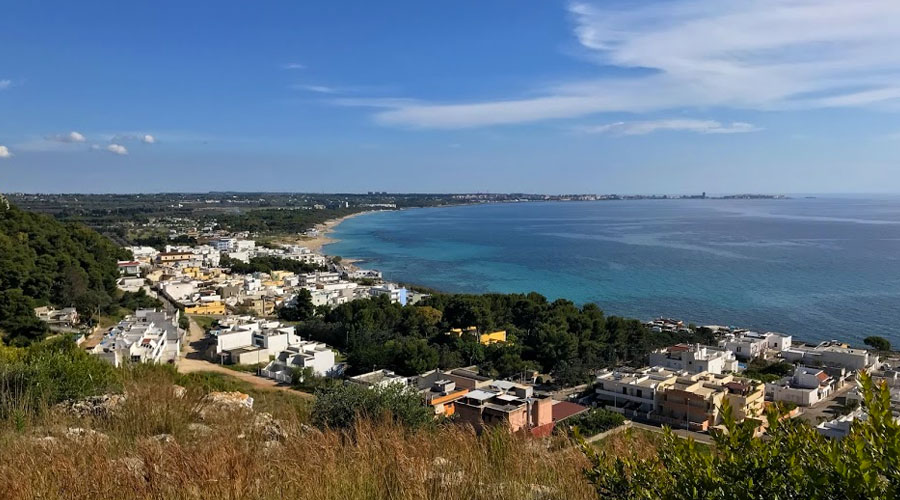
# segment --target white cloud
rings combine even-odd
[[[85,136],[75,130],[66,134],[58,134],[45,137],[47,140],[55,142],[68,143],[82,143],[86,140]]]
[[[142,142],[146,144],[155,144],[156,140],[154,136],[149,134],[145,134],[141,139]]]
[[[2,79],[4,80],[0,80],[0,90],[3,90],[8,88],[12,86],[12,81],[8,79]]]
[[[733,122],[729,124],[723,124],[717,121],[711,120],[682,119],[625,122],[620,122],[579,128],[578,130],[585,133],[624,135],[644,135],[659,131],[682,131],[706,134],[730,134],[754,132],[762,129],[751,124],[743,122]]]
[[[0,159],[2,159],[11,158],[13,155],[6,146],[4,146],[0,145]]]
[[[306,65],[299,63],[286,63],[281,65],[281,68],[285,70],[293,70],[306,69]]]
[[[299,84],[290,85],[292,89],[326,94],[333,94],[340,93],[340,90],[338,88],[320,85]]]
[[[128,153],[127,149],[123,146],[118,144],[110,144],[106,146],[106,150],[112,153],[119,155],[127,155]]]
[[[759,0],[739,2],[716,0],[674,0],[641,5],[617,2],[591,3],[575,2],[568,7],[574,23],[574,34],[588,59],[598,65],[597,76],[537,90],[536,97],[456,103],[418,103],[401,105],[375,113],[376,120],[382,124],[428,128],[461,128],[578,117],[603,112],[639,112],[714,107],[736,109],[768,110],[837,107],[875,107],[900,110],[900,2],[893,0]]]

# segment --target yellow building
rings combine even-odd
[[[479,342],[484,345],[488,345],[500,342],[506,342],[507,338],[506,331],[497,331],[483,334],[479,334],[477,327],[471,326],[464,329],[458,328],[454,328],[449,331],[447,335],[454,335],[461,337],[464,335],[470,335],[478,338]]]
[[[226,312],[225,304],[219,300],[215,302],[200,303],[185,307],[184,312],[185,314],[206,315],[224,315]]]

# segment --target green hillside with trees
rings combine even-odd
[[[513,377],[531,370],[552,374],[556,382],[562,385],[573,385],[590,381],[590,370],[627,363],[642,364],[650,350],[680,342],[712,342],[711,334],[703,329],[685,334],[653,333],[638,320],[606,315],[594,304],[577,305],[564,299],[552,301],[537,293],[524,294],[436,294],[416,305],[404,307],[383,298],[350,301],[326,312],[313,308],[309,296],[300,296],[295,306],[283,308],[279,313],[282,318],[302,321],[297,328],[301,335],[327,343],[346,353],[351,372],[357,373],[382,368],[388,368],[404,375],[411,375],[432,369],[476,365],[486,374],[502,377]],[[482,332],[506,330],[508,342],[482,346],[473,336],[447,335],[448,329],[475,326]]]
[[[87,227],[73,223],[61,223],[49,216],[24,211],[0,198],[0,335],[5,343],[23,345],[44,337],[47,327],[34,316],[33,308],[42,305],[53,305],[59,307],[76,307],[81,314],[87,315],[99,308],[109,308],[115,301],[115,282],[118,276],[117,260],[128,258],[128,252]]]

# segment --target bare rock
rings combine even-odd
[[[107,441],[109,437],[104,434],[94,430],[85,428],[68,428],[63,435],[68,439],[76,441],[90,441],[94,440],[99,441]]]
[[[200,411],[200,417],[205,419],[217,413],[252,410],[253,404],[253,398],[246,393],[236,392],[212,392],[206,395],[203,399],[204,406]]]
[[[119,394],[106,394],[98,396],[93,396],[79,400],[62,402],[55,407],[67,414],[80,418],[90,417],[105,418],[114,414],[126,400],[126,396]]]

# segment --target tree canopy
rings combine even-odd
[[[61,307],[75,306],[81,314],[89,314],[98,308],[105,308],[113,305],[118,273],[117,261],[131,257],[128,252],[94,231],[80,224],[70,223],[63,224],[48,216],[22,211],[13,205],[0,207],[0,328],[3,340],[8,343],[22,345],[41,338],[47,330],[34,316],[33,307],[50,304]]]
[[[684,440],[668,430],[656,457],[644,459],[634,456],[610,456],[586,444],[582,447],[593,464],[586,474],[602,499],[661,499],[665,500],[698,499],[851,499],[884,500],[900,498],[900,424],[892,416],[889,388],[885,385],[876,388],[868,374],[860,373],[867,419],[854,422],[849,435],[840,440],[828,440],[800,419],[783,419],[776,409],[771,407],[767,415],[768,431],[765,440],[754,436],[756,422],[751,419],[738,423],[727,405],[722,409],[726,431],[714,434],[715,449],[711,451],[691,440]]]
[[[594,303],[578,307],[568,300],[549,301],[537,293],[526,294],[490,294],[482,295],[436,294],[416,305],[404,307],[390,301],[385,297],[357,300],[338,306],[322,316],[304,322],[297,327],[300,334],[329,344],[346,353],[351,374],[385,367],[405,375],[411,375],[432,369],[476,365],[487,375],[503,377],[515,376],[533,370],[554,374],[555,381],[564,386],[589,381],[591,370],[622,363],[642,363],[651,349],[679,342],[709,342],[708,333],[672,334],[651,332],[637,320],[605,315]],[[506,330],[507,342],[482,346],[475,336],[446,334],[452,328],[476,326],[482,332]]]

